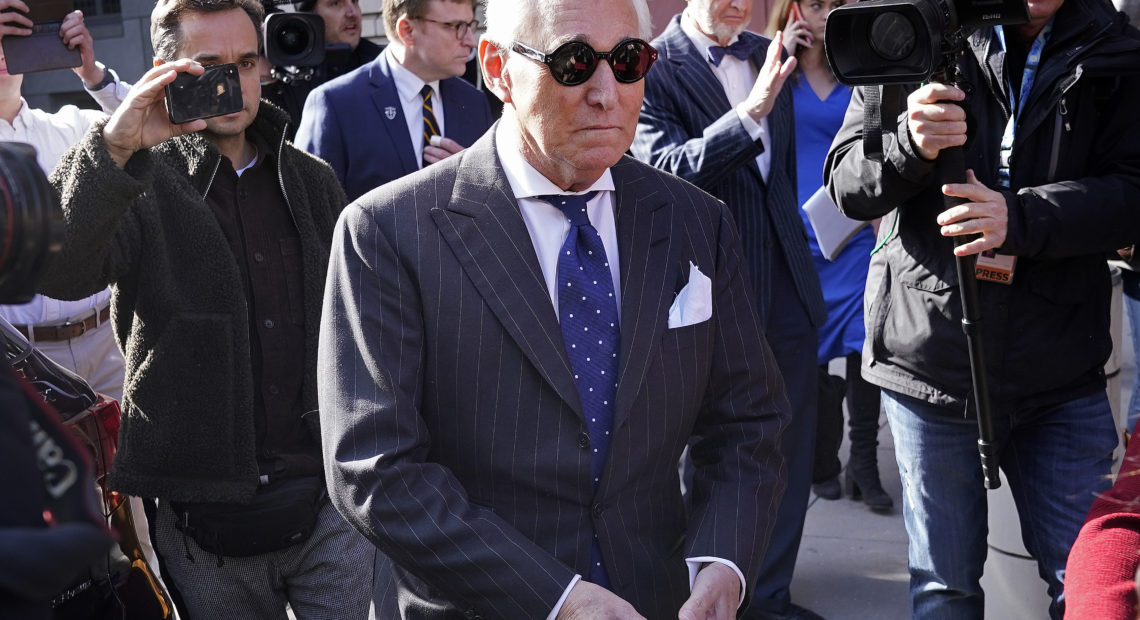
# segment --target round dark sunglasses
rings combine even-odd
[[[648,43],[642,40],[630,38],[619,42],[610,52],[598,52],[583,41],[569,41],[559,46],[551,54],[546,54],[516,41],[511,46],[512,50],[528,58],[545,65],[556,82],[567,86],[575,86],[585,83],[593,74],[601,60],[608,60],[616,80],[622,83],[633,83],[643,79],[658,56],[658,52]]]

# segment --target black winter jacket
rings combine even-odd
[[[988,378],[995,412],[1059,403],[1104,388],[1103,366],[1110,353],[1110,275],[1105,262],[1106,253],[1140,239],[1140,34],[1104,0],[1067,0],[1056,15],[1053,33],[1045,48],[1033,90],[1017,120],[1012,165],[1012,189],[1003,191],[1008,209],[1008,235],[1000,252],[1018,257],[1012,285],[979,282]],[[972,389],[951,238],[940,236],[936,216],[945,209],[941,193],[939,165],[917,156],[906,129],[905,95],[896,127],[883,127],[883,164],[865,158],[862,139],[864,92],[859,88],[826,161],[824,175],[831,195],[844,213],[862,220],[885,216],[868,278],[863,375],[873,384],[935,404],[962,407]],[[963,63],[965,76],[975,89],[966,107],[975,132],[966,149],[966,164],[986,186],[996,190],[1000,142],[1011,109],[1005,85],[1004,53],[991,26],[972,33]]]
[[[41,291],[57,298],[76,299],[113,284],[112,319],[126,365],[120,443],[109,481],[112,489],[136,495],[186,501],[235,502],[251,499],[258,481],[247,303],[237,264],[220,226],[204,199],[223,157],[200,133],[180,136],[133,155],[123,170],[113,164],[102,138],[103,123],[98,123],[59,163],[51,179],[61,194],[67,234],[61,254],[49,264]],[[277,145],[278,178],[301,239],[304,287],[302,292],[306,335],[306,382],[302,391],[307,420],[316,431],[316,353],[324,282],[333,226],[347,199],[327,164],[293,147],[283,139],[288,117],[280,110],[264,102],[248,132],[267,144]]]

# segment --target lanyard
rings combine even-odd
[[[998,181],[1002,188],[1009,188],[1011,183],[1010,176],[1010,163],[1013,149],[1016,120],[1025,106],[1033,86],[1043,50],[1054,26],[1051,19],[1033,41],[1026,60],[1019,96],[1015,96],[1012,83],[1007,77],[1006,84],[1011,106],[1011,115],[1007,122],[1001,144],[1000,160],[998,172]],[[998,25],[993,27],[1004,52],[1007,48],[1003,27]]]

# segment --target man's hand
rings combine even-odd
[[[76,10],[67,15],[61,23],[59,34],[62,41],[70,49],[78,49],[80,53],[82,64],[72,69],[80,78],[86,86],[98,84],[103,78],[103,71],[96,64],[93,39],[85,24],[82,11]]]
[[[949,101],[963,101],[966,94],[961,90],[952,86],[936,83],[930,83],[912,92],[907,98],[907,127],[919,155],[928,160],[934,160],[943,148],[965,145],[967,128],[965,111],[958,105]]]
[[[630,604],[611,592],[595,584],[584,581],[578,581],[570,591],[557,615],[555,620],[646,620]]]
[[[30,35],[33,23],[25,14],[29,10],[27,5],[21,0],[0,0],[0,38],[6,35]]]
[[[103,129],[103,137],[106,147],[115,162],[121,169],[136,151],[152,147],[178,135],[200,131],[206,127],[206,120],[200,119],[177,125],[171,123],[165,105],[165,86],[173,81],[178,73],[185,72],[200,76],[205,68],[193,60],[184,58],[174,62],[158,65],[147,72],[131,89]]]
[[[757,80],[744,103],[746,111],[753,120],[759,122],[770,113],[786,80],[794,71],[797,62],[795,57],[790,57],[785,61],[781,62],[781,52],[783,44],[783,33],[778,31],[767,49],[767,54],[763,64],[760,68]]]
[[[1004,196],[999,192],[992,190],[978,181],[972,170],[967,170],[967,184],[947,184],[942,187],[944,195],[963,198],[970,202],[950,208],[936,217],[943,236],[976,235],[980,233],[980,237],[954,249],[955,256],[965,256],[979,253],[986,250],[1000,248],[1005,241],[1008,229],[1008,211]]]
[[[730,620],[736,617],[737,608],[740,602],[741,579],[731,568],[718,562],[709,562],[697,573],[691,595],[679,612],[678,620]]]
[[[449,138],[441,137],[439,146],[424,145],[423,158],[428,164],[433,164],[461,151],[465,148],[455,141]]]

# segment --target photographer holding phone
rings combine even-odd
[[[1105,389],[1104,365],[1110,353],[1110,278],[1105,256],[1140,239],[1140,55],[1140,34],[1105,0],[1030,0],[1028,24],[978,28],[969,37],[959,64],[972,92],[936,82],[912,88],[897,119],[883,119],[883,162],[869,161],[863,146],[864,88],[858,88],[823,172],[830,194],[846,215],[862,219],[885,216],[868,278],[867,325],[863,376],[881,388],[904,489],[904,517],[908,533],[912,610],[916,617],[981,618],[985,607],[980,579],[987,552],[986,490],[980,463],[967,342],[963,330],[956,257],[980,254],[976,279],[998,460],[1016,502],[1025,544],[1048,586],[1053,619],[1064,614],[1065,561],[1093,499],[1108,489],[1117,435]],[[943,184],[941,150],[964,144],[968,183]],[[965,203],[947,209],[943,196],[964,197]]]
[[[68,240],[44,276],[44,291],[63,297],[81,296],[111,284],[113,316],[128,368],[119,449],[108,483],[114,490],[158,499],[154,524],[156,549],[189,617],[279,617],[288,603],[299,618],[357,618],[367,613],[373,551],[370,545],[344,522],[328,502],[323,479],[316,407],[315,359],[320,308],[332,228],[346,200],[331,169],[284,141],[285,113],[261,102],[257,65],[262,11],[258,0],[159,0],[151,16],[155,66],[141,78],[109,121],[97,124],[63,159],[53,179],[63,198]],[[166,87],[184,72],[199,77],[207,66],[236,64],[242,108],[232,113],[172,125],[166,105]]]

